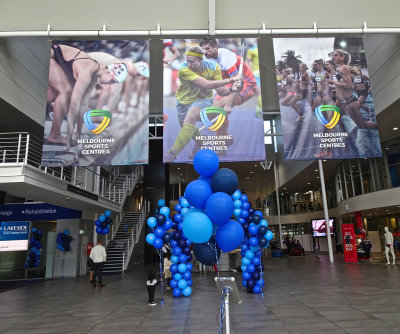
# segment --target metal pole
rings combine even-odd
[[[282,248],[282,235],[281,218],[280,211],[279,192],[279,180],[277,168],[277,163],[275,159],[274,161],[274,167],[275,185],[275,189],[277,201],[278,218],[279,234],[279,243],[281,250]]]
[[[225,310],[226,328],[226,334],[230,334],[230,323],[229,306],[229,293],[228,291],[225,295],[225,302],[224,300],[225,306]]]
[[[327,202],[326,192],[325,187],[324,174],[323,170],[322,161],[318,159],[318,163],[320,175],[321,188],[323,203],[325,220],[327,228],[326,230],[327,232],[328,249],[330,262],[334,263],[332,248],[332,244],[330,232],[329,220],[329,216]]]

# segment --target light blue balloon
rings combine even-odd
[[[182,290],[187,287],[187,281],[184,279],[182,279],[178,281],[178,287]]]
[[[170,259],[172,263],[178,263],[179,261],[179,257],[175,255],[172,255]]]
[[[235,210],[234,208],[234,215],[237,217],[239,217],[241,213],[242,210],[240,208],[236,208]]]
[[[269,229],[265,235],[265,237],[268,241],[272,240],[273,236],[272,230],[271,232]]]
[[[184,207],[183,209],[182,207],[181,213],[183,216],[190,210],[186,207]]]
[[[167,217],[170,213],[170,209],[168,207],[164,206],[160,209],[160,213],[165,215]]]
[[[165,206],[165,200],[163,199],[159,199],[157,205],[158,203],[158,207],[162,207]]]
[[[233,193],[232,198],[235,200],[240,200],[240,199],[242,195],[241,191],[239,190],[237,190]]]
[[[189,203],[187,199],[183,197],[180,201],[180,203],[183,208],[187,208],[189,205]]]
[[[250,264],[251,262],[247,257],[243,257],[241,261],[244,266],[246,266]]]
[[[188,209],[183,216],[183,221],[191,214],[195,213],[196,212],[204,213],[204,211],[200,209],[194,208],[190,208],[192,209]]]
[[[174,280],[178,281],[182,279],[182,274],[180,273],[175,273],[174,276]]]
[[[154,217],[149,217],[147,221],[148,226],[152,228],[153,228],[157,225],[156,218]]]
[[[106,210],[105,212],[105,216],[108,217],[111,215],[111,211],[110,210]]]
[[[204,243],[208,241],[212,235],[212,223],[208,216],[203,213],[196,212],[191,214],[188,218],[184,220],[183,227],[183,231],[186,238],[195,243]]]
[[[242,202],[238,199],[239,200],[235,200],[234,203],[234,208],[238,209],[242,208],[241,207]]]
[[[181,263],[180,265],[179,263],[178,270],[180,273],[183,273],[187,271],[187,265],[183,263]]]
[[[192,292],[192,291],[191,287],[187,286],[187,287],[183,289],[182,294],[185,296],[190,296]]]
[[[245,254],[246,258],[250,260],[254,258],[254,252],[251,250],[247,250]]]
[[[155,233],[150,233],[146,236],[146,240],[148,244],[153,245],[153,243],[156,238],[157,237],[153,234]]]
[[[258,225],[259,226],[264,226],[268,227],[268,222],[264,219],[262,220],[261,221]]]
[[[247,266],[245,265],[241,265],[241,271],[244,272],[247,270]]]
[[[65,235],[69,235],[70,233],[71,232],[67,229],[65,229],[64,232]]]

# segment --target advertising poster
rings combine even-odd
[[[341,227],[343,239],[344,251],[344,262],[347,263],[358,263],[357,254],[355,235],[354,227],[353,224],[342,224]]]
[[[135,41],[104,41],[96,41],[52,42],[51,51],[43,150],[42,157],[42,166],[72,166],[144,164],[148,162],[149,75],[149,40]]]
[[[29,227],[30,223],[28,222],[0,222],[0,252],[9,251],[20,251],[27,250],[28,248]]]
[[[277,81],[280,107],[285,159],[292,160],[338,159],[382,157],[374,106],[364,48],[362,38],[273,38]]]
[[[231,39],[164,40],[163,114],[164,118],[163,147],[163,163],[173,163],[192,162],[195,154],[202,149],[211,149],[218,154],[220,161],[265,161],[265,155],[264,136],[259,75],[259,61],[257,39],[229,38]]]

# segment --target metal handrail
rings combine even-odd
[[[137,223],[132,229],[123,253],[123,270],[125,271],[127,268],[135,245],[138,241],[140,236],[141,231],[143,227],[146,215],[144,208],[142,208],[139,218]]]
[[[52,175],[75,186],[119,204],[124,203],[127,196],[129,196],[139,179],[139,175],[143,175],[143,166],[135,166],[134,170],[126,176],[121,186],[113,184],[110,180],[87,167],[77,166],[79,167],[45,167],[41,166],[42,156],[42,140],[26,132],[11,132],[7,133],[0,133],[0,166],[22,166],[29,165],[47,174]]]

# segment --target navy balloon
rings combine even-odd
[[[200,244],[196,243],[195,242],[193,247],[194,255],[199,262],[205,265],[211,266],[212,265],[216,263],[220,256],[221,251],[216,244],[214,238],[212,238],[206,243],[202,243]]]
[[[211,187],[213,192],[222,192],[226,193],[231,196],[236,190],[238,186],[238,178],[235,172],[234,173],[231,169],[225,168],[221,168],[214,173],[211,179]]]

